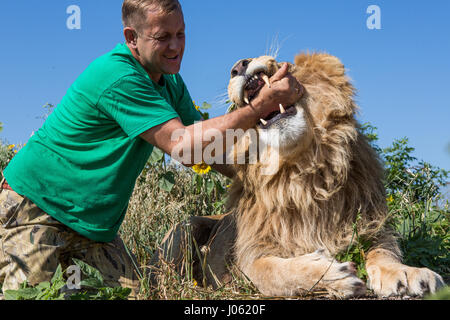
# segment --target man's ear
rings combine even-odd
[[[124,36],[127,44],[132,46],[132,47],[136,49],[137,47],[137,40],[138,36],[136,30],[130,27],[126,27],[125,29],[124,27]]]

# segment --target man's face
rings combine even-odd
[[[185,27],[183,15],[180,9],[173,11],[169,14],[165,14],[155,9],[148,11],[147,19],[140,31],[136,44],[140,61],[151,77],[154,81],[158,82],[162,74],[175,74],[179,72],[185,46]]]

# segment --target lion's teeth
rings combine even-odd
[[[260,119],[260,120],[263,125],[267,125],[267,121],[263,120],[265,119]]]
[[[248,93],[247,91],[244,91],[244,98],[243,99],[246,104],[249,104]]]
[[[265,73],[264,75],[263,73],[262,78],[269,88],[271,87],[270,83],[269,78]]]
[[[248,93],[245,89],[244,91],[244,102],[247,104],[251,103],[250,102],[248,99]]]
[[[286,112],[283,106],[281,105],[283,104],[279,104],[280,112],[281,114],[282,112],[282,114]]]

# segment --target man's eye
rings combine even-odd
[[[185,38],[185,33],[181,33],[177,34],[177,37],[180,38]]]

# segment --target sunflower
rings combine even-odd
[[[196,105],[195,101],[193,99],[194,108],[195,106],[196,110],[200,111],[200,107]]]
[[[202,163],[194,165],[192,168],[197,174],[203,175],[207,173],[211,170],[211,167],[205,163],[203,161]]]

